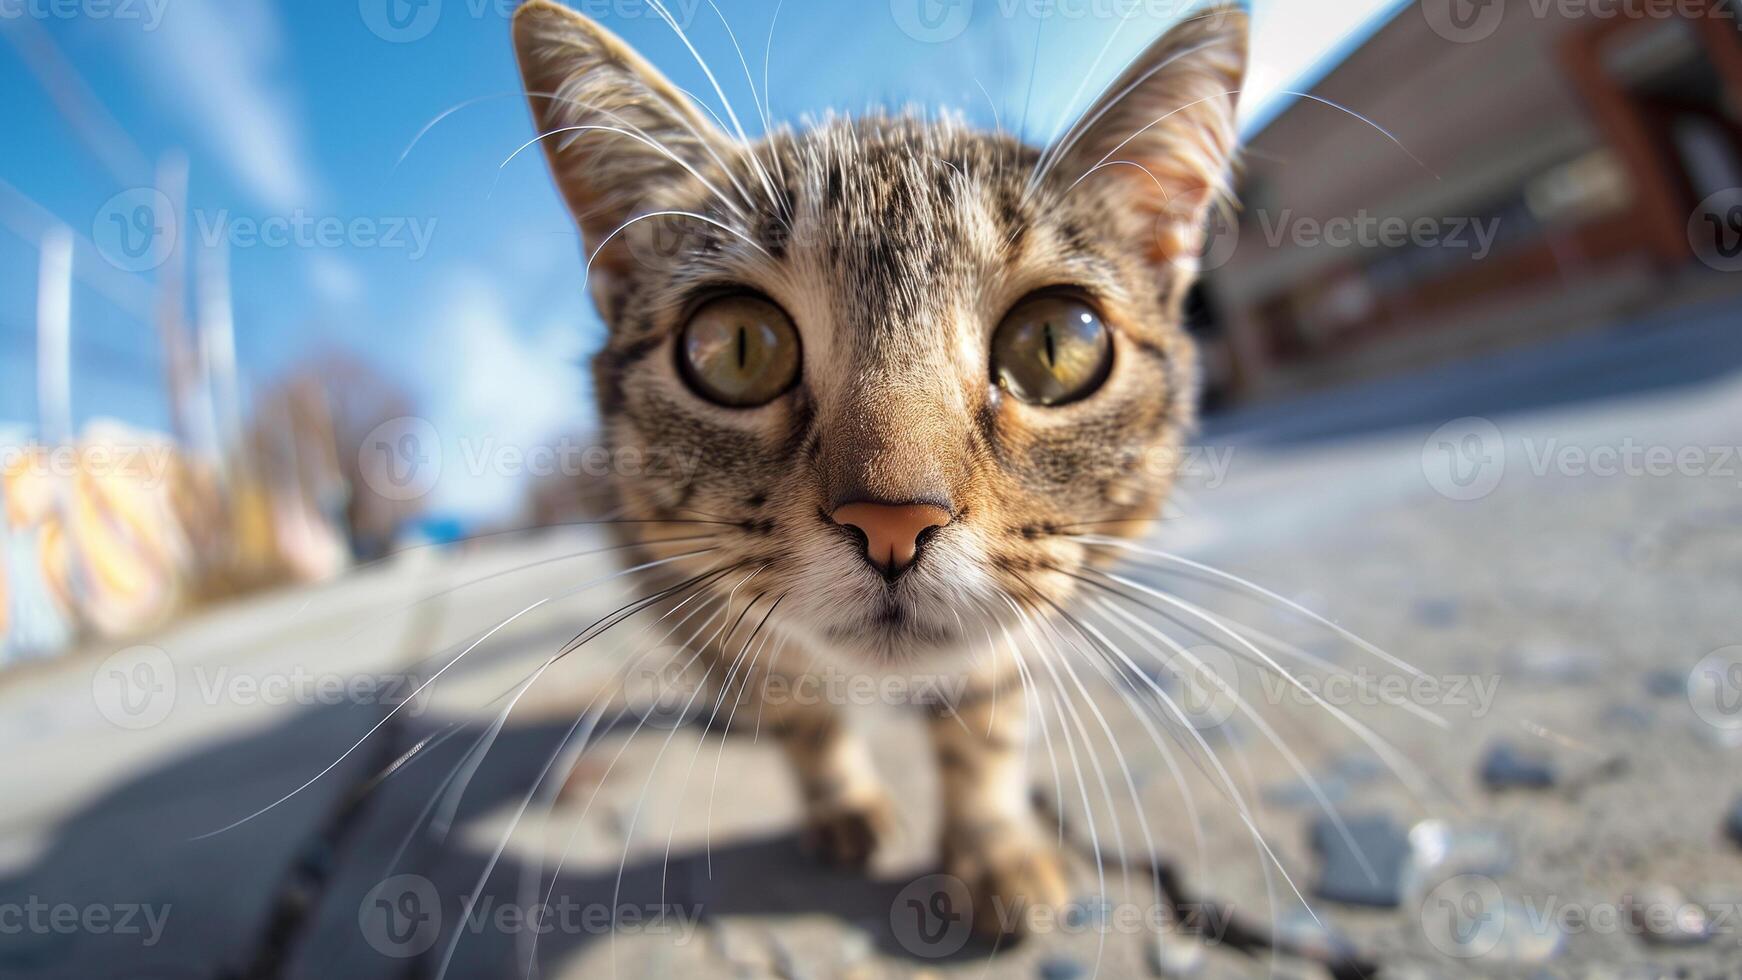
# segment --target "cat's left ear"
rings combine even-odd
[[[632,260],[619,231],[647,206],[649,194],[719,166],[733,153],[733,144],[679,90],[628,45],[595,22],[550,0],[529,0],[517,10],[513,23],[514,42],[530,105],[552,173],[580,227],[594,262],[592,284],[603,304],[609,304],[616,280]]]
[[[1247,67],[1249,20],[1243,9],[1219,7],[1197,12],[1149,47],[1061,139],[1053,151],[1052,172],[1068,186],[1074,181],[1115,180],[1137,210],[1155,216],[1152,260],[1179,263],[1190,262],[1202,248],[1208,208],[1229,188],[1229,174],[1237,140],[1236,110]]]

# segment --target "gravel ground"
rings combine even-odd
[[[558,759],[543,794],[527,795],[601,680],[646,647],[633,632],[552,667],[495,733],[489,721],[542,659],[625,597],[610,585],[573,591],[609,570],[585,532],[486,543],[462,554],[414,554],[327,587],[224,607],[121,653],[105,647],[0,682],[0,923],[0,977],[437,977],[525,976],[535,943],[540,976],[853,977],[941,976],[1454,977],[1742,977],[1742,846],[1725,836],[1727,812],[1742,799],[1742,659],[1742,611],[1742,335],[1728,310],[1706,311],[1219,421],[1206,435],[1204,465],[1151,545],[1267,585],[1278,598],[1253,597],[1167,559],[1120,573],[1203,606],[1289,669],[1298,685],[1257,667],[1249,650],[1214,627],[1168,629],[1221,679],[1170,669],[1116,612],[1095,619],[1185,714],[1182,726],[1145,682],[1091,683],[1095,703],[1049,720],[1051,751],[1036,749],[1036,795],[1059,814],[1083,900],[1034,941],[995,950],[967,939],[947,914],[933,866],[934,780],[921,727],[903,711],[871,708],[863,718],[907,822],[867,878],[821,870],[802,860],[795,839],[798,803],[776,750],[747,723],[728,735],[661,718],[600,727],[584,756]],[[495,624],[516,615],[352,752],[395,703]],[[373,775],[426,738],[426,751],[378,784]],[[1122,609],[1160,624],[1134,585]],[[1156,902],[1153,869],[1166,871],[1170,902]],[[1371,644],[1283,606],[1282,598]],[[1182,903],[1191,928],[1161,914]],[[1249,948],[1277,936],[1287,953]]]

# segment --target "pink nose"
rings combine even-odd
[[[950,524],[951,518],[949,512],[940,507],[927,504],[908,504],[898,505],[864,502],[855,502],[838,507],[831,516],[835,523],[858,529],[866,539],[866,558],[886,576],[892,578],[911,564],[916,555],[922,535],[928,530]]]

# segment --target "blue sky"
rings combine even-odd
[[[152,184],[152,166],[168,152],[186,153],[193,216],[182,232],[196,253],[220,226],[230,229],[239,361],[247,385],[263,386],[302,358],[331,347],[355,351],[409,388],[445,440],[488,437],[526,444],[587,427],[590,396],[578,361],[599,342],[601,328],[581,288],[579,244],[534,152],[498,167],[531,133],[507,37],[511,0],[422,0],[421,8],[387,0],[0,0],[0,112],[8,137],[0,180],[0,420],[34,420],[35,240],[46,223],[61,222],[91,244],[76,251],[74,398],[76,417],[113,416],[150,428],[167,425],[155,331],[148,314],[153,278],[112,265],[117,195]],[[776,15],[776,0],[717,0],[760,88],[768,38],[768,110],[773,119],[907,102],[955,108],[983,125],[998,120],[1038,141],[1059,130],[1128,59],[1188,9],[1183,0],[787,0]],[[1257,0],[1249,120],[1259,120],[1278,104],[1275,94],[1339,53],[1399,0]],[[684,88],[718,102],[685,46],[642,0],[569,0],[629,40]],[[729,35],[707,0],[667,0],[752,134],[761,127],[753,97]],[[437,503],[463,512],[491,508],[505,489],[486,481],[444,482]],[[300,220],[308,232],[277,245],[244,237],[255,223],[284,227]],[[316,235],[317,221],[346,229],[335,238]]]

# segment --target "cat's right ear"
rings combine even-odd
[[[556,183],[580,226],[593,266],[595,290],[609,290],[609,283],[631,258],[620,234],[612,236],[643,209],[648,192],[668,183],[686,180],[691,172],[708,172],[726,158],[732,142],[696,110],[692,103],[631,47],[593,21],[550,0],[531,0],[516,11],[512,27],[516,52],[538,133]]]

